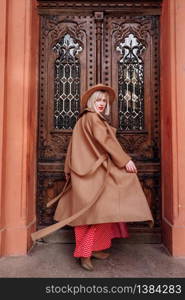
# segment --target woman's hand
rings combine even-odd
[[[125,167],[127,171],[127,172],[136,173],[137,173],[137,169],[133,161],[131,159],[125,166]]]

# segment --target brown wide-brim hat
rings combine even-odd
[[[101,84],[96,84],[98,85],[95,85],[85,92],[83,96],[82,95],[81,104],[84,109],[87,105],[87,102],[89,98],[94,92],[99,91],[103,91],[108,93],[109,95],[109,99],[110,105],[112,104],[115,99],[116,93],[115,95],[115,91],[109,86]]]

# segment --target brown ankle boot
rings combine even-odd
[[[110,253],[108,253],[101,251],[93,251],[92,253],[92,257],[94,257],[100,259],[107,259],[110,255]]]
[[[80,260],[81,267],[85,269],[85,270],[92,271],[94,270],[94,268],[91,261],[91,258],[87,257],[88,258],[84,257],[81,257]]]

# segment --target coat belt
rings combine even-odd
[[[101,195],[105,187],[108,176],[110,172],[111,161],[109,156],[104,154],[100,157],[99,158],[85,173],[81,173],[76,170],[70,166],[70,168],[73,172],[79,176],[85,176],[93,174],[102,163],[106,160],[108,161],[107,166],[107,168],[103,184],[102,185],[96,194],[86,206],[82,209],[73,215],[65,219],[38,231],[31,234],[32,240],[34,241],[46,236],[70,223],[87,211],[99,198]],[[48,202],[47,207],[51,206],[54,203],[62,197],[64,193],[68,191],[71,187],[71,182],[69,177],[61,193],[55,197],[55,198]]]

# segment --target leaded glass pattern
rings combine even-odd
[[[122,55],[118,63],[118,91],[119,129],[127,131],[132,130],[144,130],[144,64],[142,56],[146,48],[138,39],[134,34],[129,34],[116,48],[117,51],[121,52]]]
[[[80,64],[78,54],[82,51],[82,47],[75,40],[70,34],[66,34],[54,45],[53,50],[56,51],[59,56],[55,62],[55,67],[54,90],[54,127],[57,129],[73,129],[78,117],[80,110]]]

